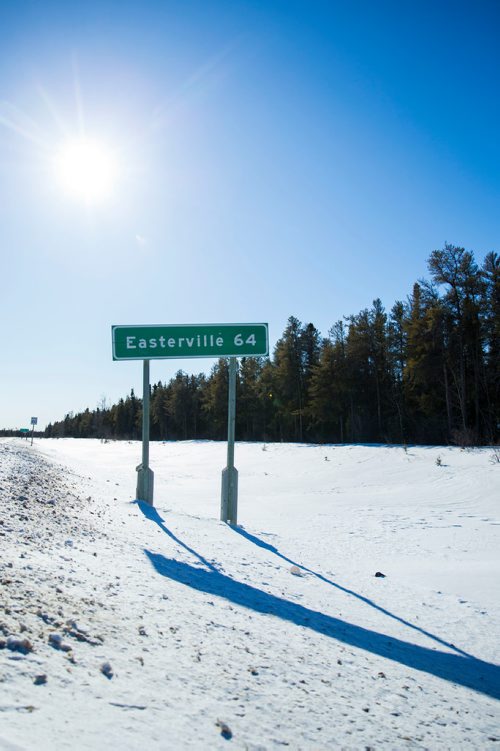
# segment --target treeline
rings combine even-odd
[[[428,261],[430,279],[417,282],[406,302],[397,301],[388,313],[378,298],[371,306],[334,324],[325,339],[312,323],[304,324],[291,316],[271,358],[244,358],[239,361],[237,392],[237,440],[334,442],[449,443],[468,445],[498,442],[500,423],[500,255],[491,251],[480,268],[471,252],[448,244],[432,253]],[[180,370],[170,382],[153,384],[151,392],[151,438],[159,440],[186,439],[224,439],[227,433],[227,360],[220,359],[209,374],[189,375]],[[109,408],[104,404],[93,411],[67,415],[63,421],[47,426],[46,436],[61,436],[140,439],[143,401],[132,393]]]
[[[31,439],[32,433],[30,429],[27,434],[18,429],[0,429],[0,437],[21,437],[27,439]],[[36,430],[38,431],[34,431],[33,436],[35,438],[42,438],[46,436],[46,431],[40,431]]]

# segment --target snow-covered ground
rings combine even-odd
[[[151,465],[155,473],[155,508],[134,501],[140,443],[61,440],[0,440],[0,750],[117,749],[305,749],[500,748],[500,672],[498,651],[500,614],[500,468],[492,449],[465,451],[456,448],[237,444],[236,459],[240,480],[238,529],[219,522],[221,470],[225,464],[225,444],[206,442],[151,444]]]

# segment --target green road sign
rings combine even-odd
[[[20,427],[19,432],[24,433],[28,433],[31,431],[27,428],[21,428]]]
[[[112,351],[114,360],[140,360],[178,358],[193,358],[233,356],[239,357],[256,356],[264,356],[268,354],[268,323],[258,323],[256,324],[209,324],[112,326]]]

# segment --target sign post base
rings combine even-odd
[[[136,499],[143,501],[153,506],[154,472],[149,468],[144,468],[142,464],[137,466],[137,484]]]
[[[221,521],[234,525],[238,524],[237,523],[238,480],[238,470],[234,467],[226,467],[222,472],[221,510]]]

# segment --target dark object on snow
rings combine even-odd
[[[49,644],[55,649],[60,650],[64,652],[70,652],[72,648],[69,644],[66,644],[63,640],[61,635],[57,633],[50,633],[48,639]]]
[[[380,578],[385,578],[386,575],[379,571],[378,570],[375,574],[375,577]]]
[[[10,650],[14,652],[18,652],[22,654],[26,655],[34,650],[33,646],[29,639],[26,638],[22,639],[12,635],[7,638],[5,646]]]
[[[110,679],[114,676],[113,670],[109,662],[106,662],[101,665],[100,669],[101,673],[107,677],[109,679]]]
[[[227,724],[220,720],[217,720],[216,725],[216,726],[220,727],[221,735],[224,739],[229,740],[232,738],[232,732]]]
[[[47,675],[45,674],[36,675],[33,681],[34,685],[43,685],[47,683]]]

